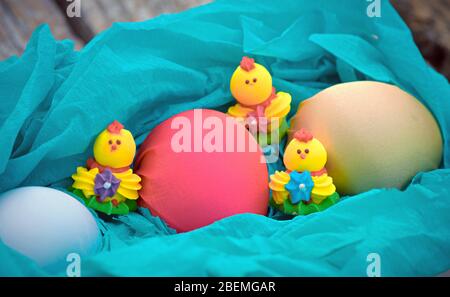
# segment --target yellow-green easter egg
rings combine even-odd
[[[418,172],[432,170],[438,168],[442,159],[443,142],[439,126],[430,111],[414,97],[397,87],[389,84],[371,81],[360,81],[335,85],[324,90],[301,103],[296,114],[291,120],[291,127],[289,133],[289,140],[293,133],[301,128],[306,128],[311,131],[314,136],[323,143],[328,153],[328,160],[326,166],[329,174],[333,179],[339,193],[351,195],[360,193],[375,188],[389,188],[393,187],[403,189]]]

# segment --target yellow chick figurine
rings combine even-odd
[[[136,201],[139,197],[138,192],[141,188],[141,179],[138,175],[134,174],[130,167],[133,161],[136,151],[136,145],[132,134],[127,130],[118,121],[114,121],[103,131],[97,137],[94,144],[94,158],[90,158],[87,162],[87,167],[78,167],[76,172],[72,177],[74,182],[72,186],[73,192],[83,199],[87,206],[109,215],[114,214],[125,214],[136,209],[137,207]]]
[[[332,179],[327,173],[325,166],[327,159],[327,153],[324,147],[320,141],[313,137],[311,133],[304,128],[294,134],[294,139],[292,139],[286,148],[283,161],[287,169],[285,172],[281,171],[277,171],[271,176],[269,186],[272,191],[272,195],[271,204],[280,210],[286,213],[296,215],[305,215],[313,212],[320,211],[336,203],[340,199]]]
[[[270,144],[272,140],[278,142],[286,133],[288,126],[286,121],[286,117],[290,110],[291,97],[290,94],[283,92],[277,92],[272,85],[272,78],[266,67],[254,62],[254,59],[247,57],[243,57],[239,65],[234,72],[230,81],[230,89],[233,96],[238,103],[228,109],[228,114],[247,124],[251,132],[258,132],[258,140],[260,144]],[[273,139],[270,136],[275,130],[279,135]]]

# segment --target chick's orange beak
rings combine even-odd
[[[114,152],[117,148],[118,147],[114,144],[112,145],[111,146],[111,152]]]

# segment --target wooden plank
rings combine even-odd
[[[97,0],[81,1],[81,18],[68,18],[65,12],[70,2],[63,0],[0,0],[0,60],[13,55],[20,55],[34,30],[40,23],[48,23],[56,39],[64,39],[69,38],[75,41],[77,48],[81,48],[84,42],[88,41],[96,34],[110,27],[113,22],[131,22],[147,20],[162,13],[177,12],[198,5],[209,2],[211,0],[159,0],[155,1],[145,0],[131,0],[127,1],[117,0]]]
[[[450,2],[447,0],[435,0],[431,1],[415,0],[392,0],[392,3],[412,31],[414,39],[425,59],[437,70],[443,74],[450,79],[450,21]]]
[[[13,15],[11,10],[4,1],[0,1],[0,26],[2,30],[1,38],[0,43],[5,46],[6,49],[11,51],[11,55],[14,54],[18,54],[24,45],[24,39],[18,25],[16,23],[17,21]],[[7,56],[3,56],[0,58],[4,58]]]
[[[450,19],[450,2],[447,0],[435,0],[431,1],[415,0],[395,0],[391,2],[404,19],[415,35],[427,35],[426,37],[435,43],[450,50],[450,24],[448,20]]]
[[[191,7],[210,2],[210,0],[160,0],[156,1],[142,0],[131,0],[127,1],[115,0],[98,0],[94,1],[86,1],[82,2],[82,17],[95,34],[96,34],[110,27],[113,22],[134,22],[147,20],[163,13],[175,13],[187,9]]]
[[[24,0],[20,1],[8,0],[0,0],[0,28],[2,28],[0,34],[0,60],[12,55],[20,55],[23,51],[32,33],[39,24],[48,23],[56,39],[64,39],[69,38],[75,41],[78,49],[84,44],[73,34],[66,22],[66,18],[52,0]]]

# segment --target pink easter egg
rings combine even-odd
[[[180,113],[163,122],[152,131],[139,149],[136,161],[136,172],[142,177],[141,206],[148,208],[152,214],[161,218],[171,227],[180,232],[188,231],[208,225],[223,218],[237,214],[248,213],[266,215],[269,197],[267,168],[263,154],[255,139],[244,126],[225,114],[214,110],[198,109]]]

